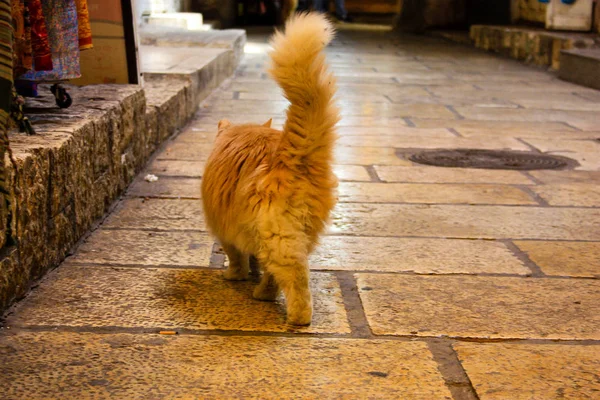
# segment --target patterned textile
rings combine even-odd
[[[31,30],[29,22],[29,17],[28,8],[26,5],[24,0],[11,0],[11,11],[14,28],[13,57],[13,65],[15,76],[17,76],[31,69],[32,65]]]
[[[29,8],[31,31],[31,36],[33,55],[33,63],[36,71],[52,71],[52,55],[50,49],[47,27],[43,14],[41,0],[27,0]]]
[[[78,20],[79,38],[79,46],[80,50],[84,50],[93,48],[91,27],[89,18],[89,14],[87,0],[76,0]]]
[[[10,104],[12,96],[13,70],[13,39],[13,31],[11,9],[11,5],[10,0],[0,0],[0,135],[2,134],[8,121],[8,115],[10,111]]]
[[[8,185],[6,181],[5,161],[5,152],[9,146],[8,139],[9,112],[11,107],[13,72],[12,68],[13,64],[13,41],[12,39],[13,31],[11,9],[11,4],[10,0],[0,0],[0,158],[0,189],[2,202],[0,206],[2,217],[2,225],[5,226],[5,216],[7,208],[8,194]]]
[[[77,16],[77,9],[75,0],[42,0],[41,2],[48,32],[50,46],[52,54],[52,63],[53,69],[50,71],[29,71],[18,79],[42,82],[55,82],[78,78],[81,76],[80,71],[79,34]]]

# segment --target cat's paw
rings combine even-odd
[[[288,324],[300,326],[306,326],[311,324],[312,318],[312,308],[309,307],[302,310],[294,311],[292,312],[288,312],[287,321]]]
[[[253,298],[257,300],[264,301],[274,301],[277,299],[278,295],[278,290],[273,290],[273,288],[265,288],[259,285],[260,286],[255,287],[254,291],[253,292]]]
[[[237,270],[233,270],[229,268],[223,272],[223,275],[224,279],[232,281],[244,281],[249,279],[248,273]]]

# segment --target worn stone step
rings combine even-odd
[[[560,69],[561,57],[561,50],[574,49],[587,49],[596,47],[597,35],[581,33],[565,32],[555,32],[537,28],[514,26],[473,25],[470,29],[470,35],[475,47],[494,52],[533,64],[541,66],[548,66],[555,70]]]
[[[152,46],[140,46],[141,64],[145,81],[143,87],[132,85],[113,85],[67,86],[74,103],[69,109],[57,109],[48,85],[40,85],[40,98],[28,99],[27,112],[38,134],[32,137],[14,132],[9,137],[16,164],[9,172],[16,175],[12,204],[18,204],[13,213],[18,224],[15,228],[20,250],[9,249],[1,261],[0,276],[0,312],[25,293],[32,282],[40,278],[48,271],[60,264],[72,247],[108,209],[112,202],[123,193],[161,143],[190,120],[201,102],[222,82],[233,73],[239,62],[230,48],[168,48]]]
[[[236,67],[239,63],[243,55],[246,42],[246,31],[237,29],[193,31],[181,28],[145,24],[141,26],[139,32],[140,44],[144,46],[175,47],[189,47],[226,49],[233,51]]]
[[[600,90],[600,49],[573,49],[571,50],[563,50],[561,53],[561,62],[559,72],[559,77],[564,80],[582,85],[588,87]]]
[[[182,127],[185,121],[189,120],[197,109],[199,104],[203,100],[227,78],[233,74],[239,62],[232,50],[225,49],[174,47],[140,46],[141,66],[144,78],[149,105],[156,109],[156,113],[161,116],[157,121],[160,137],[166,137],[176,129]],[[165,101],[166,96],[171,93],[170,101]]]
[[[189,30],[205,30],[208,28],[203,25],[203,17],[201,13],[153,13],[145,19],[147,24],[151,25],[173,27],[183,28]]]

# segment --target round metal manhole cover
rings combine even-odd
[[[408,157],[411,161],[421,164],[444,167],[489,169],[524,170],[563,169],[576,166],[576,161],[566,157],[529,152],[517,151],[503,151],[471,149],[447,149],[443,150],[426,150],[413,154]]]

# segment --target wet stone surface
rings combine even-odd
[[[24,215],[42,215],[54,229],[45,231],[33,223],[20,223],[25,256],[42,270],[47,256],[38,245],[40,237],[60,246],[76,226],[89,226],[92,220],[70,196],[91,193],[98,217],[108,205],[106,195],[126,194],[66,261],[14,308],[0,327],[0,394],[1,399],[94,398],[307,398],[446,399],[590,399],[598,397],[599,275],[600,211],[598,193],[600,170],[598,114],[600,99],[596,92],[558,80],[551,74],[518,63],[430,37],[393,35],[381,26],[339,24],[339,37],[326,51],[338,79],[338,103],[342,111],[333,167],[339,179],[338,199],[328,230],[309,260],[315,314],[310,328],[287,325],[283,296],[273,303],[252,300],[253,281],[229,282],[221,276],[227,258],[206,229],[200,197],[200,183],[220,119],[261,124],[273,117],[273,128],[282,129],[287,102],[268,74],[267,33],[249,34],[244,60],[236,74],[208,97],[190,123],[160,149],[129,188],[111,186],[104,173],[121,162],[133,181],[133,164],[128,155],[136,119],[126,112],[113,144],[126,157],[94,157],[95,150],[109,147],[109,136],[96,134],[113,122],[109,117],[85,133],[89,139],[73,142],[83,162],[94,166],[94,179],[83,178],[73,162],[74,180],[54,168],[66,159],[61,152],[37,151],[40,142],[69,143],[73,131],[10,139],[19,159],[24,154],[36,154],[35,163],[22,166]],[[580,163],[571,170],[514,170],[436,167],[411,162],[409,155],[422,150],[454,150],[462,148],[564,156]],[[174,129],[190,86],[159,79],[148,85],[147,106],[154,125],[147,127],[150,142],[143,147],[149,152]],[[159,60],[164,69],[171,65],[193,68],[185,59],[185,51],[169,49],[168,39],[155,55],[174,54],[178,57]],[[73,184],[70,191],[61,192],[43,182],[46,176]],[[7,270],[21,273],[16,257],[0,266],[0,286]],[[200,80],[212,88],[215,76],[203,76]],[[154,183],[143,180],[148,173],[159,177]],[[182,46],[189,34],[175,41]]]
[[[393,276],[381,274],[357,274],[357,280],[360,294],[371,329],[377,334],[392,335],[444,336],[480,338],[560,339],[565,340],[600,339],[600,332],[596,328],[600,322],[600,307],[596,301],[600,286],[600,281],[590,280],[546,279],[495,277],[469,277]]]
[[[145,266],[163,267],[176,266],[196,267],[209,267],[213,244],[213,240],[207,233],[183,231],[161,232],[130,230],[96,230],[85,242],[74,256],[69,258],[69,262],[76,263]]]
[[[193,269],[90,267],[83,265],[64,265],[50,276],[42,287],[21,304],[18,315],[8,320],[8,325],[31,326],[108,327],[115,326],[132,328],[139,327],[150,329],[228,330],[282,332],[294,331],[316,333],[348,333],[349,330],[339,286],[334,276],[326,273],[314,273],[311,282],[315,306],[312,326],[306,328],[290,326],[285,323],[285,309],[282,302],[272,303],[251,299],[255,283],[225,281],[222,276],[222,271],[210,271]]]
[[[485,344],[462,343],[454,345],[463,366],[470,377],[475,389],[482,400],[515,398],[515,400],[536,398],[543,399],[595,399],[600,391],[600,383],[597,378],[597,373],[600,368],[600,347],[596,345],[586,346],[510,344]]]
[[[0,350],[4,360],[0,368],[0,389],[8,399],[33,399],[53,397],[58,393],[56,367],[64,369],[60,377],[60,394],[66,398],[96,399],[123,398],[134,399],[149,398],[242,398],[294,399],[299,397],[390,398],[403,397],[417,399],[452,399],[425,343],[364,340],[231,336],[165,336],[141,334],[102,335],[87,333],[25,333],[0,338]],[[61,366],[55,365],[55,359],[62,359]]]

